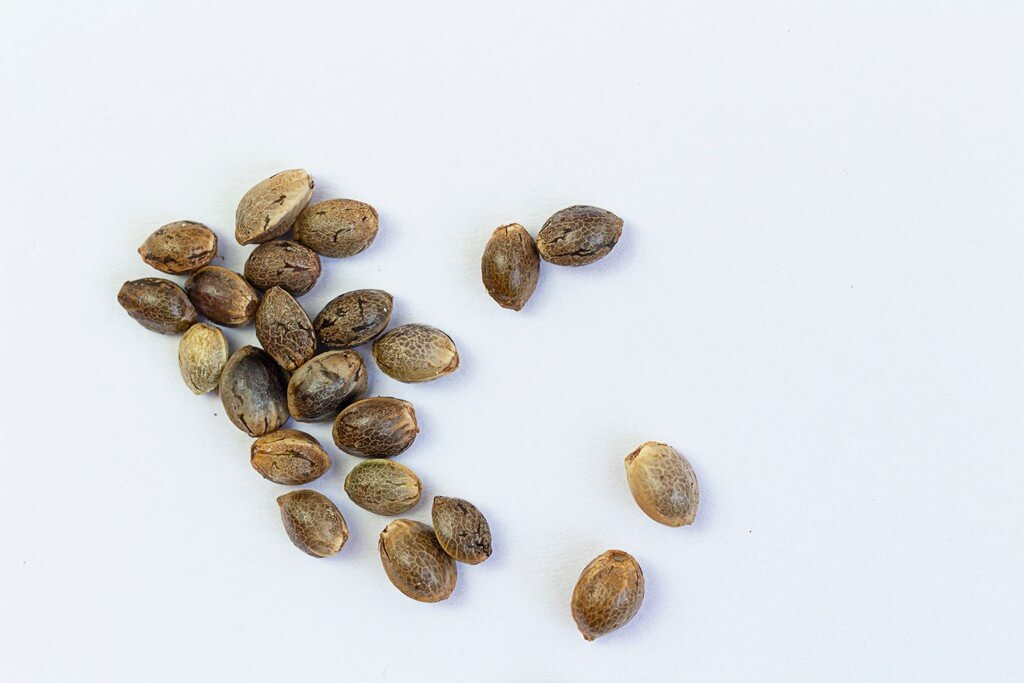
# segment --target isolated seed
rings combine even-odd
[[[276,483],[286,485],[299,485],[311,482],[323,475],[332,465],[331,459],[314,437],[301,431],[290,429],[279,429],[255,440],[251,447],[251,463],[254,469],[267,479]]]
[[[245,346],[232,354],[222,372],[218,390],[225,412],[234,425],[251,436],[258,437],[274,431],[283,425],[289,417],[285,393],[286,381],[280,367],[264,350],[251,346]]]
[[[409,519],[400,519],[392,522],[382,531],[379,541],[379,551],[386,574],[392,583],[405,595],[418,601],[432,603],[447,599],[456,587],[457,569],[454,561],[440,547],[431,526]]]
[[[383,290],[364,289],[345,293],[331,300],[315,318],[314,327],[321,343],[330,348],[352,348],[368,342],[384,331],[391,318],[393,306],[393,297]]]
[[[520,224],[510,224],[496,229],[487,243],[481,262],[482,279],[485,287],[492,298],[502,307],[518,311],[522,309],[536,288],[539,276],[539,261],[537,247],[528,232]]]
[[[447,334],[432,326],[421,324],[408,324],[393,329],[386,333],[375,341],[372,348],[374,357],[378,366],[384,373],[397,380],[408,383],[430,381],[455,371],[459,364],[459,356],[455,344]]]
[[[189,273],[209,264],[217,255],[217,237],[208,227],[200,223],[189,221],[178,221],[162,226],[150,235],[138,250],[144,261],[151,266],[165,273],[172,274]]]
[[[229,345],[223,333],[218,327],[198,322],[187,330],[179,343],[178,354],[179,369],[184,382],[194,394],[199,395],[216,389],[223,369],[229,359]]]
[[[306,489],[288,493],[277,498],[283,523],[289,537],[296,547],[312,556],[320,558],[332,556],[338,553],[348,539],[349,533],[345,519],[332,501],[316,491]]]
[[[276,238],[287,232],[311,198],[314,182],[311,176],[305,170],[288,170],[277,174],[255,185],[244,195],[236,210],[236,226],[235,237],[239,244],[263,243]]]
[[[669,445],[657,442],[646,442],[627,456],[625,461],[628,483],[633,496],[642,510],[655,521],[674,527],[692,524],[695,518],[699,501],[699,490],[694,470],[686,458]]]
[[[319,256],[311,250],[295,242],[286,240],[275,240],[257,246],[248,257],[244,269],[245,278],[256,288],[265,291],[277,285],[294,296],[299,296],[309,291],[315,284],[321,273],[321,264]]]
[[[366,249],[373,241],[378,231],[378,216],[376,210],[368,204],[351,199],[330,199],[307,207],[298,217],[295,223],[294,234],[295,240],[322,255],[337,258],[352,256]]]
[[[644,597],[644,579],[642,570],[636,560],[629,554],[620,550],[608,550],[589,563],[582,572],[573,592],[571,606],[572,615],[580,631],[586,640],[590,641],[614,631],[629,622],[639,610]]]
[[[333,429],[333,439],[338,448],[351,455],[366,457],[388,457],[400,454],[412,444],[419,430],[415,412],[411,403],[400,399],[388,397],[374,397],[354,402],[344,409],[336,418]]]
[[[422,483],[412,470],[399,463],[385,459],[374,459],[361,462],[352,469],[345,480],[344,487],[351,500],[359,506],[376,514],[390,516],[403,513],[415,506],[419,501],[422,490]]]
[[[237,327],[248,324],[253,318],[259,304],[259,296],[255,289],[239,274],[219,266],[206,266],[193,273],[184,285],[190,299],[200,313],[211,321],[230,327]]]
[[[305,422],[332,419],[344,405],[363,396],[367,390],[368,376],[363,360],[356,351],[340,350],[327,352],[314,357],[296,370],[289,381],[287,392],[289,411],[295,420]]]
[[[274,287],[267,291],[256,313],[255,333],[262,347],[287,371],[293,371],[315,355],[317,342],[313,327],[307,315],[293,297],[280,287]]]
[[[622,219],[610,212],[593,206],[572,206],[557,212],[546,221],[537,238],[537,247],[542,257],[547,261],[557,265],[580,266],[592,263],[606,256],[614,247],[621,235],[623,223]]]
[[[458,561],[473,565],[481,563],[489,557],[492,551],[490,528],[485,518],[475,506],[463,499],[438,496],[433,499],[432,520],[435,533],[439,543],[446,553]]]
[[[164,334],[181,334],[198,321],[196,311],[185,292],[176,284],[168,280],[160,278],[144,278],[124,283],[118,294],[118,302],[132,318],[147,329]]]

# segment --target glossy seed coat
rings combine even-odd
[[[557,212],[546,221],[537,238],[537,246],[541,256],[547,261],[556,265],[579,266],[590,264],[606,256],[615,246],[621,235],[623,224],[623,220],[611,212],[592,206],[572,206]]]
[[[382,563],[388,578],[403,594],[417,601],[432,603],[447,599],[456,587],[457,569],[454,560],[440,547],[431,526],[409,519],[400,519],[392,522],[382,531],[379,541],[379,551]]]
[[[658,442],[646,442],[627,456],[625,462],[628,482],[632,495],[642,510],[654,520],[669,526],[676,527],[693,524],[699,503],[699,490],[694,470],[686,458],[669,445]]]
[[[280,287],[274,287],[267,291],[256,313],[255,333],[262,347],[286,370],[291,372],[311,359],[316,354],[317,342],[313,326],[306,313],[294,298]]]
[[[385,459],[372,459],[357,464],[346,477],[344,487],[351,500],[361,507],[376,514],[390,516],[406,512],[418,503],[422,492],[422,483],[412,470],[397,462]]]
[[[239,274],[219,266],[206,266],[193,273],[185,284],[185,290],[195,307],[203,316],[216,323],[230,327],[239,327],[247,324],[252,320],[259,305],[259,293]]]
[[[316,491],[305,489],[286,494],[277,498],[285,530],[296,547],[312,556],[320,558],[332,556],[338,553],[348,539],[349,531],[344,517],[332,501]]]
[[[307,205],[312,195],[314,184],[312,177],[304,170],[298,169],[281,172],[255,185],[244,195],[237,208],[235,237],[239,244],[263,243],[279,237],[288,231],[300,213]]]
[[[522,309],[536,288],[539,277],[539,260],[537,247],[529,233],[520,224],[510,224],[496,229],[487,243],[481,261],[481,271],[483,283],[490,296],[502,307],[517,311]]]
[[[315,438],[301,431],[290,429],[279,429],[255,440],[251,447],[251,466],[268,480],[284,485],[302,485],[317,479],[330,469],[333,461]]]
[[[277,285],[295,297],[306,293],[314,286],[321,273],[321,262],[319,256],[311,250],[295,242],[287,240],[274,240],[257,246],[249,256],[244,267],[244,276],[255,288],[265,291]]]
[[[383,332],[391,319],[393,307],[393,297],[383,290],[364,289],[345,293],[331,300],[315,318],[314,327],[321,343],[330,348],[353,348],[370,341]]]
[[[184,332],[197,322],[197,312],[185,292],[176,283],[160,278],[145,278],[137,280],[125,282],[118,294],[118,302],[130,316],[145,328],[163,334],[179,334]]]
[[[280,367],[264,350],[251,346],[246,346],[233,353],[220,376],[219,393],[225,412],[234,425],[253,437],[263,436],[280,428],[289,418],[286,397],[286,380]]]
[[[367,390],[368,378],[364,362],[357,352],[349,350],[328,351],[316,356],[297,369],[289,381],[287,392],[289,411],[296,421],[309,422],[331,419],[347,404],[362,397]]]
[[[184,382],[192,392],[197,395],[209,392],[217,388],[222,371],[229,358],[229,345],[222,331],[217,327],[203,323],[197,323],[187,330],[179,343],[178,354],[179,369]]]
[[[351,455],[363,457],[390,457],[402,453],[413,443],[419,430],[416,414],[411,403],[393,397],[374,397],[354,402],[344,409],[336,418],[333,429],[333,439],[338,448]]]
[[[432,510],[432,521],[438,542],[448,555],[460,562],[476,565],[484,561],[491,555],[492,550],[490,529],[487,520],[475,506],[464,499],[440,496],[436,496],[433,501]]]
[[[580,575],[572,595],[571,611],[578,628],[586,640],[590,641],[614,631],[627,623],[636,615],[643,601],[645,586],[643,573],[637,561],[629,554],[620,550],[608,550],[589,563]]]
[[[191,221],[178,221],[162,226],[150,235],[139,248],[138,252],[147,264],[165,273],[178,275],[192,272],[211,263],[217,254],[217,237],[206,225]]]
[[[330,199],[307,207],[299,216],[295,223],[294,236],[295,240],[322,255],[337,258],[352,256],[364,250],[373,242],[378,230],[378,216],[376,210],[368,204],[351,199]]]
[[[408,383],[430,381],[453,372],[459,367],[459,356],[454,342],[446,333],[432,326],[421,324],[408,324],[390,330],[373,343],[373,356],[378,366],[384,373],[397,380]]]

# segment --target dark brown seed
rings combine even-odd
[[[383,459],[372,459],[360,463],[353,468],[345,479],[344,487],[351,500],[359,506],[376,514],[390,516],[403,513],[415,506],[419,501],[422,491],[422,483],[412,470],[394,461]]]
[[[235,237],[239,244],[263,243],[279,237],[288,231],[301,211],[305,208],[311,198],[314,182],[311,176],[305,170],[288,170],[277,174],[255,185],[244,195],[236,210],[236,226]]]
[[[147,329],[164,334],[181,334],[198,321],[196,311],[185,292],[176,284],[168,280],[160,278],[145,278],[124,283],[118,294],[118,302],[132,318]]]
[[[296,370],[289,381],[287,392],[289,411],[296,421],[309,422],[331,419],[348,403],[362,397],[367,390],[368,378],[364,362],[357,352],[349,350],[328,351],[314,357]]]
[[[432,512],[432,520],[435,533],[439,543],[446,553],[458,561],[473,565],[481,563],[489,557],[492,551],[490,530],[487,521],[477,508],[466,500],[441,496],[436,496],[433,501]]]
[[[621,235],[623,224],[623,220],[611,212],[592,206],[572,206],[557,212],[546,221],[537,238],[537,247],[542,257],[547,261],[556,265],[579,266],[590,264],[607,255],[614,247]]]
[[[217,237],[208,227],[200,223],[189,221],[178,221],[162,226],[150,235],[138,250],[144,261],[151,266],[165,273],[172,274],[190,273],[211,263],[217,254]]]
[[[262,347],[287,371],[293,371],[315,355],[317,343],[312,324],[304,311],[291,295],[279,287],[274,287],[267,291],[256,313],[255,333]]]
[[[590,641],[614,631],[629,622],[639,610],[644,597],[644,576],[639,564],[630,554],[620,550],[608,550],[589,563],[582,572],[573,592],[571,606],[572,615],[580,631],[586,640]]]
[[[211,321],[230,327],[238,327],[248,324],[253,318],[259,304],[259,296],[255,289],[239,274],[219,266],[206,266],[193,273],[185,284],[185,290],[198,311]]]
[[[697,481],[693,468],[685,457],[667,444],[658,442],[646,442],[626,457],[625,462],[629,487],[638,505],[646,514],[659,523],[674,527],[692,524],[695,518],[699,502],[699,493]]]
[[[518,311],[522,309],[536,288],[539,277],[539,260],[537,247],[529,233],[520,224],[510,224],[496,229],[487,243],[481,262],[482,279],[485,287],[492,298],[502,307]]]
[[[286,240],[275,240],[257,246],[247,259],[244,269],[245,278],[256,288],[264,291],[278,285],[293,296],[299,296],[309,291],[315,284],[321,273],[321,264],[319,256],[311,250],[295,242]]]
[[[263,436],[280,428],[289,418],[286,397],[286,380],[280,367],[264,350],[251,346],[244,346],[231,356],[221,375],[219,393],[226,414],[235,426],[253,437]]]
[[[349,292],[332,299],[316,317],[314,327],[321,343],[330,348],[352,348],[368,342],[384,331],[390,320],[393,307],[393,297],[383,290],[364,289]]]
[[[457,577],[457,569],[454,561],[441,548],[430,526],[413,520],[401,519],[392,522],[382,531],[379,541],[379,551],[384,569],[391,582],[405,595],[415,600],[430,603],[441,601],[449,597],[455,588]]]
[[[408,324],[393,329],[386,333],[375,341],[372,348],[374,358],[379,368],[387,375],[399,381],[408,383],[430,381],[455,371],[459,365],[459,357],[454,342],[446,333],[432,326],[420,324]]]
[[[338,448],[349,454],[364,457],[388,457],[397,455],[405,450],[413,443],[419,430],[415,413],[412,404],[400,399],[388,397],[374,397],[355,402],[343,410],[334,422],[333,439]]]
[[[179,344],[178,354],[179,368],[182,378],[191,391],[197,395],[211,391],[217,388],[222,371],[229,357],[229,345],[222,331],[217,327],[203,323],[196,323],[184,334]]]
[[[290,429],[280,429],[255,440],[251,447],[251,464],[255,470],[268,480],[285,485],[299,485],[311,482],[323,475],[332,465],[331,459],[314,437],[301,431]]]
[[[332,556],[338,553],[349,537],[349,531],[342,515],[333,502],[316,491],[306,489],[288,493],[277,498],[283,523],[289,537],[296,547],[312,556],[320,558]]]
[[[373,242],[378,230],[378,214],[372,206],[355,200],[345,199],[331,199],[309,206],[300,214],[295,222],[294,235],[295,240],[322,255],[336,258],[352,256],[364,250]]]

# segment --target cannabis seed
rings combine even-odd
[[[487,521],[477,508],[466,500],[441,496],[436,496],[433,501],[432,510],[432,520],[435,533],[439,543],[446,553],[458,561],[473,565],[481,563],[489,557],[492,551],[490,529]]]
[[[287,391],[289,411],[297,421],[308,422],[324,420],[334,417],[343,406],[365,394],[368,382],[368,375],[363,361],[357,352],[348,350],[326,352],[314,357],[296,370],[289,381]]]
[[[229,359],[229,346],[223,332],[217,327],[203,323],[197,323],[188,329],[179,343],[178,354],[179,369],[184,382],[194,394],[199,395],[216,389],[223,369]]]
[[[251,464],[254,469],[267,479],[276,483],[286,485],[299,485],[311,482],[323,475],[332,465],[331,459],[314,437],[301,431],[290,429],[280,429],[255,440],[251,447]]]
[[[376,514],[390,516],[403,513],[415,506],[419,501],[422,490],[422,485],[419,479],[411,469],[399,463],[385,459],[372,459],[357,464],[346,477],[344,487],[351,500],[359,506]]]
[[[669,445],[657,442],[646,442],[627,456],[625,461],[628,483],[633,496],[640,508],[655,521],[674,527],[692,524],[695,518],[699,501],[699,490],[694,470],[686,458]]]
[[[610,212],[593,206],[572,206],[557,212],[546,221],[537,238],[537,246],[541,256],[547,261],[556,265],[579,266],[590,264],[604,257],[613,249],[621,235],[623,223],[622,219]]]
[[[333,439],[338,448],[349,454],[364,457],[388,457],[400,454],[412,444],[419,430],[416,416],[412,404],[400,399],[388,397],[374,397],[354,402],[344,409],[336,418],[333,429]]]
[[[519,224],[510,224],[496,229],[487,243],[481,262],[481,269],[483,284],[492,298],[502,307],[518,311],[522,309],[536,288],[539,277],[539,261],[537,247],[529,233]]]
[[[349,536],[349,531],[344,518],[333,502],[316,491],[306,489],[288,493],[277,498],[283,523],[289,537],[297,548],[314,557],[322,558],[335,555],[343,547]]]
[[[295,223],[294,234],[295,240],[322,255],[337,258],[355,255],[366,249],[373,241],[378,231],[378,216],[376,210],[368,204],[351,199],[330,199],[307,207],[298,217]]]
[[[219,387],[219,393],[226,414],[234,425],[251,436],[258,437],[274,431],[283,425],[289,417],[285,392],[286,382],[280,366],[264,350],[251,346],[245,346],[232,354],[222,372]]]
[[[352,348],[368,342],[384,331],[391,318],[393,303],[393,297],[383,290],[364,289],[345,293],[331,300],[315,318],[314,327],[321,343],[330,348]]]
[[[239,244],[263,243],[279,237],[288,231],[301,211],[305,208],[311,198],[314,182],[311,176],[305,170],[288,170],[277,174],[255,185],[244,195],[236,210],[236,226],[235,237]]]
[[[608,550],[589,563],[581,573],[572,595],[571,611],[578,628],[586,640],[590,641],[614,631],[629,622],[639,610],[644,596],[644,579],[642,570],[636,560],[629,554],[620,550]]]
[[[319,256],[311,250],[295,242],[286,240],[275,240],[257,246],[252,252],[245,263],[244,276],[255,288],[265,291],[275,286],[279,286],[292,295],[297,297],[309,291],[317,281],[321,273],[321,264]]]
[[[160,278],[145,278],[124,283],[118,294],[118,302],[130,316],[147,329],[164,334],[181,334],[198,321],[196,311],[185,292],[176,283]]]
[[[160,227],[147,238],[137,251],[147,264],[165,273],[172,274],[189,273],[209,264],[217,255],[217,237],[208,227],[200,223],[189,221],[178,221]]]
[[[432,326],[421,324],[408,324],[393,329],[386,333],[375,341],[372,348],[373,354],[378,366],[384,373],[397,380],[408,383],[429,381],[455,371],[459,364],[459,356],[455,344],[447,334]]]
[[[192,274],[185,284],[185,290],[198,311],[211,321],[230,327],[244,326],[252,320],[259,304],[259,296],[255,289],[239,274],[219,266],[205,266]]]
[[[286,371],[293,371],[314,356],[316,352],[317,342],[313,326],[305,312],[292,296],[280,287],[274,287],[267,291],[256,313],[255,334],[261,345]]]
[[[454,561],[440,547],[431,526],[409,519],[400,519],[392,522],[382,531],[379,541],[379,551],[384,569],[391,582],[405,595],[418,601],[432,603],[447,599],[456,587],[457,569]]]

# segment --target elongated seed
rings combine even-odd
[[[296,370],[289,381],[287,391],[289,411],[297,421],[310,422],[331,419],[347,404],[362,397],[367,390],[368,376],[363,360],[356,351],[349,350],[337,350],[324,353],[314,357]]]
[[[377,339],[373,345],[373,355],[378,366],[384,373],[397,380],[408,383],[430,381],[453,372],[459,367],[459,357],[455,344],[447,334],[432,326],[421,324],[408,324],[393,329]]]
[[[669,445],[658,442],[646,442],[627,456],[625,462],[628,483],[632,494],[640,508],[655,521],[674,527],[692,524],[695,518],[699,502],[699,490],[694,470],[686,458]]]
[[[589,563],[581,573],[572,595],[571,612],[579,630],[586,640],[590,641],[612,632],[629,622],[639,610],[644,597],[645,585],[643,573],[638,563],[630,554],[620,550],[608,550]]]
[[[197,322],[196,310],[186,294],[177,284],[162,278],[144,278],[124,283],[118,294],[118,302],[130,316],[147,329],[164,334],[179,334],[184,332]]]
[[[384,331],[391,318],[393,306],[393,297],[383,290],[363,289],[345,293],[331,300],[315,318],[314,327],[321,343],[330,348],[352,348],[370,341]]]
[[[321,264],[319,256],[311,250],[295,242],[287,240],[274,240],[257,246],[250,255],[245,263],[244,276],[255,288],[265,291],[275,286],[279,286],[290,294],[297,297],[309,291],[315,284],[321,273]]]
[[[381,533],[378,546],[382,564],[389,579],[403,594],[417,601],[432,603],[447,599],[454,590],[457,579],[457,569],[455,563],[440,546],[431,527],[415,520],[400,519],[390,523]]]
[[[189,273],[210,264],[217,254],[217,237],[206,225],[192,221],[178,221],[162,226],[150,235],[139,248],[138,252],[146,263],[160,271],[170,274],[178,274]]]
[[[487,521],[483,515],[475,506],[464,499],[436,496],[433,501],[432,512],[432,522],[439,543],[446,553],[458,561],[474,565],[485,561],[491,554],[491,532]]]
[[[223,369],[229,359],[229,346],[223,332],[217,327],[203,323],[196,323],[184,334],[179,344],[178,355],[179,369],[184,382],[194,394],[199,395],[216,389]]]
[[[277,430],[286,422],[289,416],[285,392],[286,382],[281,368],[264,350],[251,346],[245,346],[232,354],[222,372],[219,387],[219,394],[226,414],[234,425],[251,436],[258,437]]]
[[[200,313],[211,321],[230,327],[238,327],[248,324],[253,318],[259,304],[259,294],[241,275],[220,266],[206,266],[193,273],[184,285],[190,299]]]
[[[491,297],[502,307],[517,311],[522,309],[536,288],[539,277],[539,260],[537,247],[528,232],[520,224],[510,224],[496,229],[487,243],[481,261],[481,271],[483,283]]]
[[[378,230],[378,216],[376,210],[368,204],[350,199],[330,199],[307,207],[296,219],[294,234],[295,240],[322,255],[337,258],[352,256],[364,250],[373,242]]]
[[[314,437],[301,431],[290,429],[279,429],[255,440],[251,447],[251,464],[254,469],[267,479],[276,483],[286,485],[299,485],[311,482],[323,475],[332,465],[331,459]]]
[[[336,418],[333,429],[333,439],[338,448],[351,455],[363,457],[390,457],[402,453],[413,443],[419,430],[416,414],[411,403],[393,397],[374,397],[354,402],[344,409]]]
[[[255,185],[244,195],[237,208],[235,237],[239,244],[263,243],[279,237],[288,231],[301,211],[305,208],[311,198],[314,185],[312,177],[304,170],[298,169],[281,172]]]
[[[311,359],[316,353],[317,340],[311,322],[303,309],[293,297],[280,287],[274,287],[267,291],[256,313],[255,333],[261,345],[285,370],[292,371]]]
[[[547,261],[557,265],[572,266],[580,266],[592,263],[604,257],[613,249],[621,235],[623,223],[622,219],[610,212],[596,207],[577,205],[558,211],[547,220],[538,235],[537,246],[541,256]]]
[[[347,541],[349,533],[345,519],[332,501],[316,491],[305,489],[280,496],[277,500],[286,532],[296,547],[314,557],[323,558],[337,554]]]
[[[401,464],[387,459],[372,459],[357,464],[346,477],[344,487],[351,500],[361,507],[377,514],[389,516],[403,513],[415,506],[419,501],[422,491],[422,484],[413,471]]]

